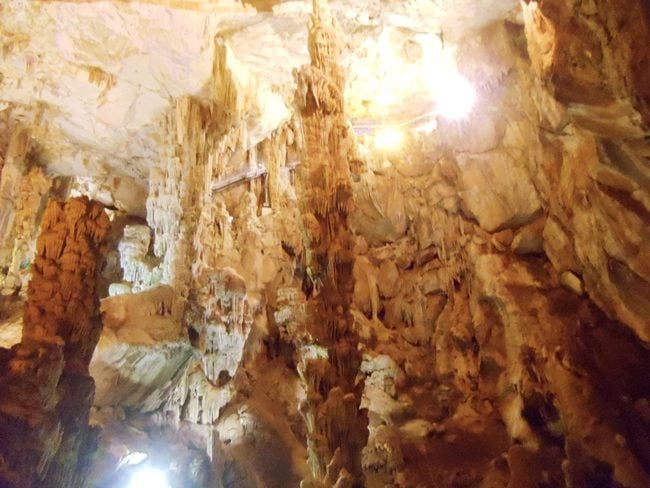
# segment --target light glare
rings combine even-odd
[[[148,454],[143,452],[134,451],[132,452],[128,452],[128,454],[122,458],[116,469],[119,469],[123,466],[128,466],[140,464],[142,462],[148,457]],[[120,287],[124,285],[114,283],[109,286],[109,295],[113,296],[125,293]],[[111,294],[111,288],[114,285],[120,285],[113,288],[113,294]]]
[[[152,468],[142,468],[134,473],[129,484],[128,488],[171,488],[167,480],[165,473],[160,470]]]
[[[472,84],[466,78],[456,73],[445,77],[440,81],[441,85],[438,90],[437,105],[438,112],[445,118],[454,120],[466,117],[471,111],[476,99],[476,93]]]
[[[376,132],[375,137],[376,145],[381,149],[393,149],[399,146],[402,140],[403,136],[403,132],[398,129],[391,127],[387,127],[380,129]]]

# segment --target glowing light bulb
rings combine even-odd
[[[147,467],[139,470],[134,473],[128,486],[128,488],[171,488],[164,472],[158,469]]]
[[[378,130],[375,135],[375,142],[378,148],[385,150],[397,148],[400,144],[404,136],[403,132],[398,129],[391,127],[386,127]]]
[[[472,84],[465,78],[458,73],[454,73],[444,77],[440,81],[440,86],[438,87],[437,102],[437,108],[439,113],[444,117],[450,119],[461,119],[469,115],[474,105],[476,98],[476,93]]]

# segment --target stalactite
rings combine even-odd
[[[212,82],[208,87],[210,99],[186,96],[173,101],[173,107],[164,122],[163,157],[159,166],[152,169],[150,175],[150,193],[147,203],[148,222],[154,231],[154,252],[162,261],[162,282],[170,284],[184,297],[189,299],[183,320],[199,335],[192,341],[199,353],[196,359],[190,361],[173,393],[164,407],[175,418],[210,424],[216,420],[220,411],[235,395],[234,383],[230,380],[236,374],[252,324],[252,318],[243,279],[232,269],[222,267],[231,254],[237,254],[231,216],[222,197],[214,194],[214,185],[227,176],[227,171],[245,171],[246,160],[244,148],[248,140],[248,127],[234,114],[241,113],[240,99],[228,63],[229,50],[220,39],[215,39],[215,53]]]
[[[168,136],[161,168],[153,168],[150,177],[150,195],[147,202],[148,220],[154,231],[155,239],[154,248],[156,255],[163,258],[163,282],[188,290],[192,274],[185,271],[189,268],[187,263],[192,260],[190,238],[202,230],[196,228],[200,225],[212,225],[210,219],[200,218],[205,206],[210,202],[212,175],[220,170],[218,162],[225,158],[217,156],[223,154],[224,141],[230,141],[233,132],[228,130],[229,122],[220,110],[218,102],[205,103],[188,96],[175,101],[175,106],[165,122],[165,132]]]

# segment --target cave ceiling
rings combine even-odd
[[[35,1],[13,0],[0,6],[1,77],[0,85],[0,119],[10,118],[32,126],[38,162],[52,174],[101,177],[127,175],[144,184],[151,163],[159,157],[161,121],[174,99],[185,95],[208,98],[216,45],[226,47],[226,64],[232,72],[239,98],[237,111],[248,127],[249,146],[255,145],[290,117],[291,96],[295,89],[292,70],[307,61],[306,25],[312,2],[263,0],[228,1],[170,0],[132,1]],[[498,18],[517,19],[518,0],[413,0],[402,2],[382,0],[332,0],[331,5],[340,24],[344,41],[344,62],[348,75],[347,89],[348,113],[366,122],[376,123],[388,113],[404,118],[429,102],[426,98],[427,68],[435,72],[435,63],[445,46]],[[409,62],[424,75],[405,86],[395,75],[400,72],[408,75]],[[376,107],[372,95],[390,96],[389,107]],[[396,71],[395,60],[404,63]]]

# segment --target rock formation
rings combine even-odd
[[[90,467],[90,460],[97,443],[97,431],[88,425],[90,409],[93,403],[94,381],[87,370],[101,331],[101,320],[96,289],[102,257],[102,244],[109,228],[109,220],[100,204],[81,197],[64,203],[51,202],[44,213],[41,225],[41,234],[37,240],[32,275],[25,307],[22,340],[9,350],[2,349],[3,374],[0,383],[2,389],[1,412],[2,449],[0,453],[0,485],[5,486],[84,486]]]
[[[309,35],[310,65],[303,67],[296,75],[305,155],[299,173],[299,183],[305,242],[303,253],[303,290],[307,295],[304,337],[296,339],[300,361],[298,369],[306,391],[306,398],[300,410],[306,423],[309,461],[317,486],[355,487],[364,485],[361,464],[361,451],[367,440],[367,413],[359,408],[363,384],[357,380],[361,360],[351,307],[353,291],[354,239],[347,222],[353,203],[349,162],[352,150],[348,124],[344,110],[344,75],[337,61],[340,49],[339,34],[326,2],[314,0]]]
[[[369,2],[355,0],[78,2],[55,1],[7,2],[0,7],[0,268],[2,280],[0,306],[0,486],[125,486],[146,467],[160,469],[173,487],[585,487],[650,487],[650,264],[648,225],[650,221],[650,11],[645,0],[517,0]],[[474,105],[464,118],[445,117],[450,102],[470,102],[464,83],[475,89]]]

